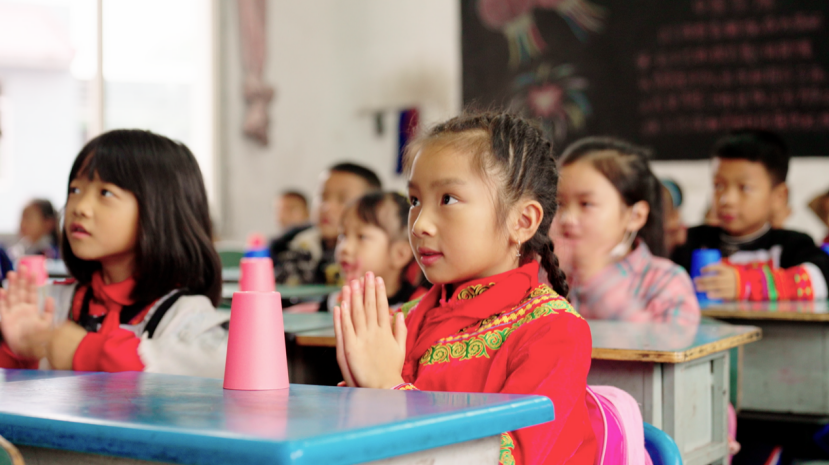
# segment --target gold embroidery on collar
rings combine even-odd
[[[543,285],[535,289],[533,293],[539,296],[526,299],[522,303],[532,302],[518,310],[513,310],[488,318],[481,322],[477,331],[464,331],[440,340],[426,351],[419,361],[420,366],[449,362],[453,360],[462,361],[483,357],[489,357],[491,352],[499,350],[511,333],[522,325],[534,320],[563,312],[581,318],[568,302],[553,292],[549,287]]]
[[[489,283],[488,285],[484,285],[480,284],[476,285],[472,285],[460,291],[458,295],[458,300],[466,300],[471,299],[480,295],[490,288],[496,284],[494,283]]]

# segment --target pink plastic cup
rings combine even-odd
[[[36,285],[38,286],[42,286],[46,284],[48,278],[48,274],[46,268],[46,258],[42,255],[30,255],[28,256],[24,256],[19,259],[18,266],[18,270],[25,266],[29,273],[35,277]]]
[[[288,372],[280,294],[273,292],[235,292],[232,299],[226,363],[223,385],[225,389],[240,390],[263,390],[284,389],[289,387]]]
[[[243,258],[240,263],[240,274],[239,289],[243,292],[275,292],[275,282],[273,268],[273,262],[271,258],[263,257],[255,258]]]

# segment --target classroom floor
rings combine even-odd
[[[738,419],[737,439],[743,448],[733,459],[733,465],[765,465],[776,446],[782,446],[780,465],[829,465],[829,453],[818,445],[814,439],[814,434],[827,426],[813,421],[786,421],[755,418],[741,414]],[[829,436],[825,440],[825,447],[829,447]]]

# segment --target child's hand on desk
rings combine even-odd
[[[694,279],[694,284],[698,292],[705,292],[710,299],[717,299],[736,300],[738,295],[736,270],[728,265],[720,264],[713,264],[702,269],[702,275]]]
[[[403,383],[401,373],[405,357],[406,331],[403,315],[399,313],[395,315],[393,326],[389,316],[388,301],[384,284],[382,278],[375,278],[372,273],[367,273],[364,287],[354,280],[343,288],[342,305],[334,309],[335,332],[337,339],[337,358],[347,385],[374,388],[390,388]]]
[[[73,322],[67,321],[57,328],[54,332],[46,347],[46,355],[52,368],[59,370],[71,370],[73,365],[73,361],[76,350],[87,333],[85,329]]]
[[[25,267],[21,267],[20,273],[10,272],[8,276],[8,289],[0,289],[0,331],[2,331],[3,339],[14,353],[20,357],[32,359],[44,358],[46,345],[50,338],[53,330],[52,325],[54,313],[54,300],[50,298],[45,299],[43,314],[38,310],[38,291],[35,280]]]

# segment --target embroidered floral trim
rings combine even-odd
[[[545,284],[535,289],[518,307],[502,314],[493,316],[482,321],[476,329],[467,333],[463,332],[440,340],[426,351],[419,361],[421,366],[448,362],[453,359],[466,360],[482,357],[489,357],[489,351],[499,350],[508,336],[522,325],[545,316],[557,314],[561,311],[575,315],[581,318],[566,300],[557,295]]]
[[[515,460],[513,454],[514,442],[511,435],[507,432],[501,434],[501,442],[499,462],[500,465],[515,465]]]
[[[395,390],[407,391],[412,390],[418,390],[413,384],[409,383],[404,383],[393,387],[392,389]]]
[[[530,299],[542,296],[558,296],[558,294],[549,286],[545,284],[541,284],[535,288],[531,293],[528,299]]]
[[[458,300],[468,300],[476,297],[480,295],[490,288],[496,284],[494,283],[489,283],[488,285],[484,285],[480,284],[476,285],[472,285],[460,291],[458,295]]]

